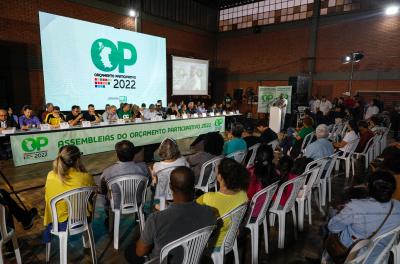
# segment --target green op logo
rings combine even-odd
[[[135,64],[137,60],[137,52],[135,47],[131,44],[126,42],[122,42],[118,41],[116,46],[113,42],[105,38],[101,38],[96,40],[92,43],[91,50],[91,58],[94,65],[100,70],[106,72],[110,72],[114,70],[118,67],[118,71],[121,73],[125,73],[125,66],[130,66]]]
[[[32,137],[24,139],[21,143],[21,146],[24,151],[27,152],[40,151],[41,149],[42,148],[48,145],[48,138],[46,137],[36,137],[34,138]]]

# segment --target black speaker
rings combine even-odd
[[[308,100],[309,96],[308,93],[308,89],[310,81],[310,77],[308,76],[296,76],[292,77],[289,77],[288,84],[288,85],[292,86],[292,109],[296,109],[298,105],[299,106],[304,106],[308,105]]]
[[[233,96],[235,101],[237,101],[241,102],[243,98],[243,89],[236,89],[234,90],[234,94]]]

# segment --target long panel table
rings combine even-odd
[[[16,131],[16,133],[10,135],[11,146],[13,155],[14,165],[19,166],[54,160],[58,153],[60,147],[71,144],[78,146],[81,151],[85,155],[109,151],[113,150],[116,143],[122,140],[130,140],[137,146],[159,143],[163,140],[168,137],[175,139],[179,139],[198,136],[205,133],[218,131],[225,132],[225,116],[210,116],[195,118],[157,121],[149,121],[134,123],[102,125],[95,125],[91,127],[75,127],[67,129],[57,129],[46,131],[35,129],[28,131]]]

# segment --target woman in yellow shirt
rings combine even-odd
[[[199,197],[196,201],[200,204],[209,206],[215,209],[217,217],[220,217],[224,215],[235,208],[248,201],[246,190],[249,182],[249,177],[247,171],[243,166],[232,159],[226,158],[219,163],[218,170],[217,179],[219,186],[219,192],[208,192]],[[224,220],[223,226],[221,227],[215,246],[215,250],[219,250],[222,244],[230,223],[229,220]]]
[[[62,147],[61,147],[57,156],[53,163],[53,170],[48,173],[45,186],[45,205],[44,224],[46,227],[44,238],[46,243],[50,241],[50,232],[52,225],[52,219],[50,203],[51,199],[64,192],[82,187],[95,186],[92,175],[88,174],[83,164],[82,165],[81,154],[79,148],[73,145],[67,145]],[[65,230],[67,225],[68,213],[68,209],[67,205],[64,201],[60,201],[56,206],[58,214],[59,230]]]

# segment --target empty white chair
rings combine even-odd
[[[296,199],[298,206],[298,221],[299,231],[303,231],[304,221],[305,207],[306,202],[307,204],[307,209],[309,217],[309,224],[312,225],[312,217],[311,202],[312,192],[314,185],[319,186],[319,178],[322,174],[324,168],[327,162],[327,159],[320,159],[312,162],[308,164],[304,173],[299,177],[303,177],[307,179],[304,185],[298,195]],[[317,201],[319,208],[320,206],[320,201]]]
[[[247,155],[251,155],[250,156],[247,162],[246,168],[249,168],[253,166],[254,164],[255,159],[257,151],[261,144],[262,143],[258,143],[254,145],[249,148],[248,147]]]
[[[326,166],[325,175],[326,176],[320,179],[322,196],[321,194],[321,202],[322,206],[325,206],[326,204],[327,188],[328,190],[328,201],[331,202],[331,193],[332,185],[331,181],[333,169],[336,163],[337,158],[339,154],[340,153],[333,153],[329,158],[328,162]]]
[[[148,177],[141,175],[122,175],[112,179],[107,182],[108,189],[111,196],[110,203],[110,214],[114,213],[114,248],[118,251],[119,233],[119,227],[121,214],[138,214],[139,223],[141,232],[144,230],[145,218],[144,219],[143,206],[146,195],[146,190],[148,181]],[[116,208],[115,202],[118,195],[119,197],[119,203]],[[137,201],[140,196],[140,202]],[[110,224],[112,219],[110,215]]]
[[[171,200],[173,199],[172,192],[169,185],[170,181],[170,175],[173,170],[179,166],[170,166],[172,167],[165,168],[160,170],[156,172],[157,180],[156,188],[155,193],[155,199],[159,199],[160,203],[160,210],[164,210],[166,207],[166,202],[167,200]]]
[[[276,182],[261,190],[254,195],[250,203],[250,208],[245,227],[250,229],[251,235],[252,264],[258,263],[258,255],[259,233],[259,227],[262,223],[264,227],[265,250],[268,254],[268,230],[266,213],[272,200],[272,198],[276,191],[278,186],[278,182]],[[253,220],[252,216],[255,209],[260,210],[256,218]],[[260,202],[261,200],[261,208],[259,208]]]
[[[229,224],[229,227],[219,251],[213,251],[211,256],[214,264],[224,264],[224,256],[233,250],[235,259],[235,264],[239,264],[239,257],[237,244],[237,240],[238,230],[241,223],[246,212],[247,208],[247,203],[241,205],[227,213],[223,216],[218,219],[221,220],[226,224]]]
[[[393,255],[394,260],[393,263],[396,264],[400,264],[400,233],[398,233],[393,245],[391,251]]]
[[[352,169],[353,173],[354,171],[354,164],[358,158],[359,159],[362,155],[364,158],[365,169],[367,169],[370,162],[370,151],[373,147],[375,136],[368,141],[364,148],[362,152],[359,153],[355,152],[354,151],[352,158],[351,157]]]
[[[387,141],[388,133],[390,132],[390,128],[391,124],[389,127],[385,128],[384,129],[382,135],[382,137],[380,143],[380,150],[382,154],[383,150],[387,147]]]
[[[3,256],[3,247],[11,238],[13,246],[17,263],[20,264],[22,263],[21,258],[19,247],[17,239],[15,232],[15,230],[10,228],[7,228],[6,221],[6,210],[4,206],[0,204],[0,236],[1,234],[0,243],[0,263],[2,264],[4,263]]]
[[[195,231],[176,240],[171,242],[164,246],[161,250],[159,259],[153,260],[149,260],[151,261],[145,263],[168,263],[168,257],[171,251],[176,248],[181,247],[183,248],[183,258],[180,264],[195,264],[200,263],[201,257],[204,250],[206,246],[210,236],[215,226],[208,226]]]
[[[236,161],[241,164],[243,164],[244,161],[246,156],[246,151],[238,151],[234,152],[225,156],[228,158],[232,158]]]
[[[284,248],[285,230],[285,222],[287,212],[292,212],[295,234],[296,239],[297,237],[297,219],[295,207],[295,201],[301,188],[306,180],[306,178],[300,176],[293,179],[289,180],[282,184],[279,188],[274,202],[272,206],[269,210],[270,214],[270,225],[274,226],[275,219],[275,215],[279,216],[278,217],[279,227],[278,244],[278,248]],[[288,185],[293,185],[291,193],[285,204],[282,208],[279,207],[280,201],[284,190],[290,186]]]
[[[347,143],[347,144],[345,147],[345,151],[343,151],[343,153],[337,157],[336,166],[336,171],[338,171],[339,170],[340,160],[344,160],[345,162],[345,172],[346,178],[349,178],[350,175],[351,161],[352,156],[359,142],[359,138]],[[353,171],[353,176],[354,174],[354,169]]]
[[[199,178],[197,184],[195,185],[195,189],[202,190],[200,191],[207,192],[214,187],[215,191],[217,189],[216,178],[216,171],[217,167],[220,162],[224,157],[225,156],[218,156],[204,163],[201,168]],[[204,180],[207,179],[207,181]]]
[[[376,159],[380,154],[380,143],[382,136],[381,134],[376,134],[374,138],[373,145],[371,152],[371,157],[372,155],[371,160],[372,160]]]
[[[83,187],[65,192],[51,199],[50,201],[52,220],[53,225],[52,226],[51,234],[59,237],[60,249],[60,264],[67,264],[67,252],[68,236],[75,235],[87,232],[88,237],[91,250],[92,259],[93,263],[97,263],[97,259],[93,234],[91,225],[88,221],[88,210],[89,200],[94,194],[93,201],[95,198],[96,187]],[[67,229],[63,231],[58,230],[58,213],[56,208],[56,204],[61,201],[63,201],[67,204],[68,210],[68,218]],[[49,262],[51,246],[51,242],[46,244],[46,262]],[[85,238],[83,237],[84,246],[85,244]],[[93,205],[93,215],[95,208]]]
[[[266,144],[271,146],[273,150],[275,150],[279,143],[280,142],[276,139],[277,140],[274,140],[268,143],[269,144]]]

